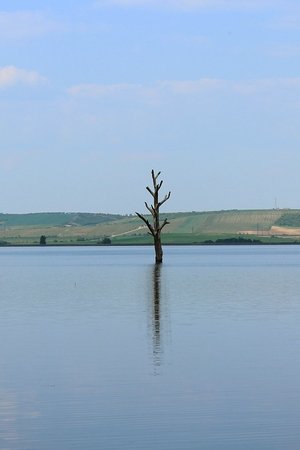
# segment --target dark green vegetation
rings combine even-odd
[[[286,227],[300,227],[300,211],[298,212],[284,213],[275,223],[275,225]]]
[[[113,221],[121,218],[124,216],[111,214],[93,213],[64,213],[59,212],[55,213],[41,213],[19,214],[4,214],[0,213],[0,225],[11,226],[19,226],[23,227],[30,226],[40,226],[38,227],[49,226],[86,226]]]
[[[40,238],[40,245],[46,245],[46,236],[44,235],[43,234]]]
[[[39,245],[41,235],[45,236],[47,240],[47,245],[111,245],[120,245],[151,244],[153,241],[146,226],[135,215],[128,215],[80,213],[40,213],[36,214],[0,214],[0,245]],[[199,244],[208,243],[224,244],[228,243],[237,244],[249,239],[247,243],[252,244],[257,240],[263,243],[287,243],[300,242],[300,210],[240,210],[205,212],[186,212],[161,214],[162,222],[167,217],[170,224],[163,232],[162,237],[163,244]]]
[[[249,245],[262,244],[262,241],[261,241],[257,239],[252,239],[240,237],[236,238],[237,237],[234,237],[230,238],[220,238],[213,241],[212,240],[204,241],[204,244],[213,245]]]

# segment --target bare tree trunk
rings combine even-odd
[[[149,234],[153,236],[154,241],[155,255],[155,259],[156,263],[162,263],[163,257],[163,252],[161,242],[161,230],[169,223],[166,218],[160,225],[159,212],[160,207],[164,203],[170,198],[171,192],[166,195],[163,200],[159,201],[159,191],[163,183],[163,181],[158,182],[159,172],[155,175],[154,171],[153,169],[151,173],[152,177],[153,189],[147,186],[146,188],[153,198],[153,203],[150,207],[145,201],[145,206],[152,215],[153,223],[151,224],[144,216],[139,213],[136,213],[139,218],[146,224],[149,230]]]
[[[155,257],[155,262],[158,263],[162,263],[163,257],[163,253],[161,241],[161,237],[159,236],[155,236],[154,239]]]

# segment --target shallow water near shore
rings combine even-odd
[[[300,246],[275,246],[173,247],[164,248],[165,258],[161,267],[153,264],[153,249],[149,247],[0,248],[0,450],[113,450],[117,449],[144,450],[161,449],[184,450],[299,450],[300,436]]]

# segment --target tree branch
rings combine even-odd
[[[156,188],[158,193],[158,191],[159,191],[163,183],[163,180],[161,180],[159,184],[158,184]]]
[[[170,223],[166,218],[160,227],[159,230],[160,232],[166,225]]]
[[[162,172],[159,172],[155,175],[153,168],[151,172],[152,175],[153,185],[156,186],[156,183],[157,179],[161,173]]]
[[[159,202],[158,207],[160,207],[162,205],[170,198],[171,193],[169,190],[169,192],[161,202]]]
[[[155,196],[155,192],[154,192],[150,189],[151,188],[147,186],[146,189],[146,191],[147,189],[149,193],[154,197]]]
[[[154,213],[154,209],[152,205],[151,206],[150,208],[147,203],[146,201],[145,204],[145,205],[148,210],[151,214],[153,217]]]
[[[137,212],[136,213],[136,214],[147,226],[150,231],[151,235],[154,236],[155,234],[154,228],[153,227],[150,223],[144,216]]]

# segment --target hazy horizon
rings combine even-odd
[[[15,215],[38,214],[99,214],[110,215],[131,216],[135,216],[137,217],[135,212],[123,213],[116,211],[81,211],[77,210],[71,211],[72,210],[58,211],[49,211],[45,210],[43,211],[38,211],[16,212],[6,212],[0,211],[0,214],[7,215]],[[165,209],[166,210],[161,210],[160,214],[173,214],[210,213],[244,211],[273,211],[271,210],[280,211],[291,210],[300,211],[300,207],[298,208],[242,208],[223,209],[217,210],[208,209],[206,210],[182,210],[178,211]],[[146,210],[145,215],[150,215],[150,213]]]

